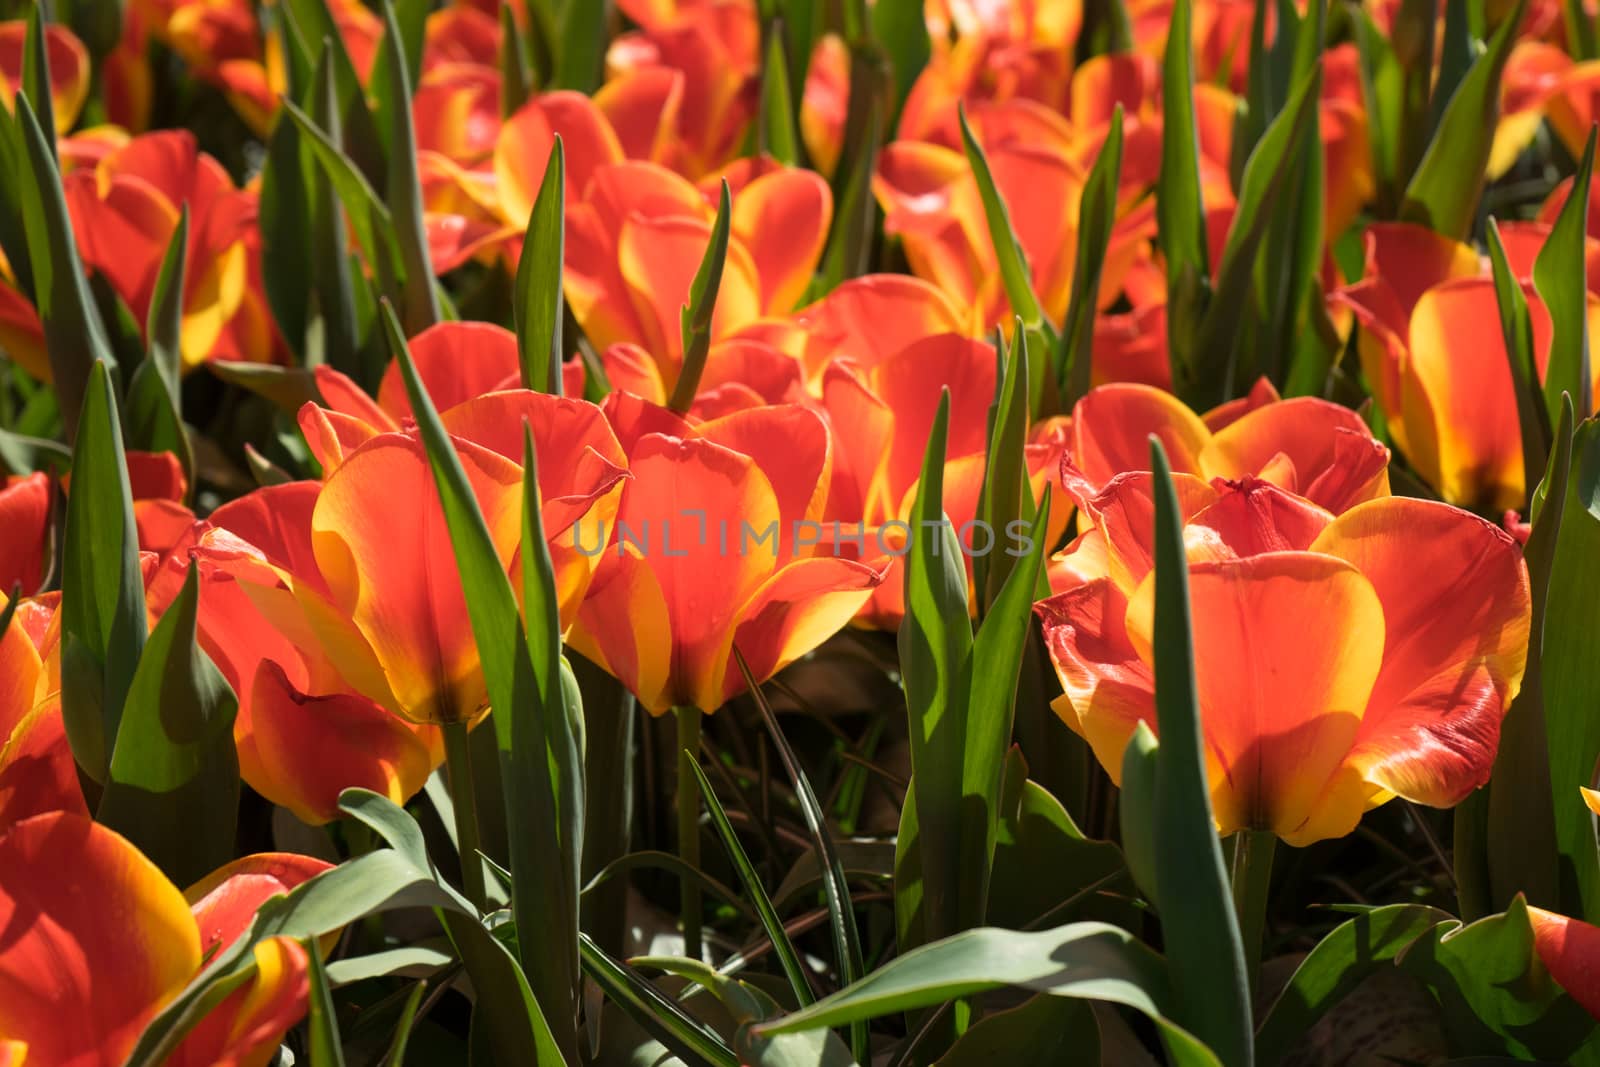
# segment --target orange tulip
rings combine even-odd
[[[802,378],[801,364],[786,352],[766,341],[745,337],[730,337],[711,344],[690,414],[705,420],[747,408],[786,403],[803,403],[809,399]],[[654,359],[640,346],[625,341],[611,346],[602,355],[602,365],[613,390],[629,393],[663,407],[669,402],[670,394]]]
[[[1194,656],[1210,791],[1219,831],[1270,830],[1294,846],[1348,834],[1365,811],[1397,795],[1430,806],[1452,806],[1489,779],[1504,711],[1519,691],[1532,609],[1526,568],[1515,542],[1496,526],[1445,504],[1382,496],[1337,515],[1256,478],[1210,484],[1178,474],[1194,626]],[[1152,640],[1153,600],[1151,475],[1124,473],[1083,506],[1094,525],[1069,552],[1067,588],[1036,606],[1065,695],[1054,706],[1067,724],[1086,738],[1112,779],[1119,779],[1124,749],[1139,721],[1155,726]]]
[[[808,65],[799,118],[800,132],[810,161],[818,172],[831,178],[835,173],[842,152],[844,132],[848,117],[849,95],[849,51],[843,40],[836,34],[825,34],[817,39]]]
[[[50,94],[57,134],[65,134],[74,126],[87,98],[93,71],[88,53],[81,41],[64,25],[47,21],[44,26],[44,43],[51,76]],[[15,94],[21,88],[27,25],[26,19],[0,22],[0,105],[15,110]]]
[[[1411,224],[1376,224],[1367,231],[1367,276],[1332,295],[1335,305],[1350,308],[1363,330],[1358,343],[1364,373],[1388,422],[1390,435],[1418,473],[1450,502],[1496,512],[1523,505],[1525,492],[1519,424],[1492,279],[1484,275],[1473,249]],[[1543,376],[1552,334],[1548,313],[1524,275],[1538,371]],[[1590,321],[1600,325],[1600,300],[1590,295]],[[1521,268],[1531,267],[1530,251],[1522,243]]]
[[[901,238],[913,272],[935,284],[962,307],[977,307],[985,327],[1008,320],[1011,314],[975,178],[962,151],[927,142],[899,141],[883,149],[873,187],[885,215],[885,231]],[[970,116],[1027,261],[1033,286],[1046,314],[1058,323],[1065,315],[1071,290],[1077,227],[1076,213],[1086,173],[1071,123],[1032,101],[1013,101],[1007,104],[979,106]],[[1153,206],[1146,204],[1126,215],[1114,228],[1100,291],[1101,306],[1114,302],[1143,241],[1154,232]]]
[[[0,548],[0,599],[8,599],[13,589],[19,586],[26,595],[36,592],[43,579],[51,506],[50,478],[42,472],[25,476],[14,476],[0,482],[0,529],[8,531]]]
[[[260,270],[255,193],[236,189],[218,161],[199,151],[194,136],[186,131],[160,131],[128,140],[86,165],[67,170],[63,184],[85,266],[104,277],[140,323],[146,322],[160,268],[185,203],[190,213],[181,343],[184,370],[190,370],[211,359],[259,362],[281,360],[284,351],[268,311]]]
[[[35,602],[24,602],[0,639],[0,831],[32,815],[53,811],[87,812],[61,716],[59,698],[48,692],[53,686],[36,642],[40,639],[34,632],[49,626],[50,608]]]
[[[755,7],[749,0],[620,0],[619,6],[641,29],[615,37],[606,54],[607,83],[595,94],[595,102],[621,134],[628,158],[650,160],[696,180],[725,166],[737,156],[757,103],[761,37]]]
[[[902,140],[927,141],[959,150],[961,144],[957,115],[959,103],[974,111],[978,104],[1028,100],[1060,114],[1066,110],[1074,49],[1082,21],[1082,3],[1030,0],[1008,5],[974,3],[969,0],[934,0],[925,11],[933,53],[908,94],[897,132]]]
[[[627,452],[633,477],[625,484],[615,526],[597,529],[586,521],[572,530],[576,548],[599,556],[598,570],[571,635],[571,647],[622,681],[653,715],[677,706],[693,706],[709,714],[746,688],[731,651],[737,646],[758,682],[766,679],[844,626],[882,580],[882,574],[851,560],[816,554],[832,456],[827,424],[809,408],[791,405],[756,408],[697,423],[627,394],[613,393],[605,408]]]
[[[885,356],[865,352],[860,359],[837,357],[823,377],[823,402],[837,446],[826,513],[828,531],[839,551],[854,543],[856,556],[885,568],[885,579],[858,614],[858,622],[878,629],[896,629],[905,611],[903,581],[897,562],[907,549],[910,520],[920,484],[921,466],[943,389],[949,387],[951,402],[945,458],[942,508],[970,552],[1022,552],[1025,546],[1012,529],[979,531],[975,526],[987,464],[988,412],[995,393],[996,360],[993,346],[952,334],[938,334],[921,339]],[[1045,422],[1024,452],[1036,500],[1047,481],[1058,481],[1063,442]],[[1052,509],[1059,520],[1048,540],[1061,535],[1067,511]],[[965,560],[971,586],[971,558]]]
[[[409,723],[349,687],[319,643],[282,572],[310,584],[317,576],[310,523],[320,487],[304,482],[260,489],[213,512],[196,550],[201,576],[199,639],[240,698],[234,733],[242,778],[264,797],[291,810],[303,821],[315,825],[339,818],[338,796],[347,787],[367,788],[402,804],[419,791],[443,758],[442,739],[436,727]]]
[[[597,168],[582,201],[568,206],[565,268],[566,295],[581,328],[601,351],[622,341],[636,344],[655,360],[666,390],[675,387],[683,358],[679,315],[708,244],[715,213],[705,187],[699,188],[660,166],[637,161]],[[832,206],[828,185],[812,172],[757,161],[739,165],[729,176],[734,196],[727,255],[712,323],[712,339],[725,338],[761,317],[787,314],[804,295],[826,239]]]
[[[0,1045],[15,1061],[54,1067],[88,1067],[125,1060],[144,1026],[196,975],[207,955],[243,934],[259,904],[327,870],[328,864],[305,856],[254,855],[222,869],[184,895],[124,837],[80,815],[58,812],[29,818],[0,833],[0,926],[13,933],[0,946]],[[165,1062],[175,1067],[261,1067],[272,1060],[285,1032],[305,1014],[308,958],[298,942],[274,937],[254,948],[254,973],[206,1016]]]
[[[1362,502],[1388,494],[1388,450],[1373,438],[1356,412],[1310,396],[1281,401],[1269,383],[1262,379],[1248,397],[1227,403],[1199,417],[1173,395],[1149,386],[1129,383],[1105,385],[1092,390],[1074,407],[1068,461],[1064,468],[1067,489],[1082,501],[1104,488],[1121,472],[1147,470],[1149,434],[1161,438],[1174,471],[1204,480],[1254,477],[1268,481],[1336,514]]]

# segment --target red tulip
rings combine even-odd
[[[73,128],[87,98],[93,72],[89,55],[81,41],[63,24],[46,21],[43,26],[45,50],[50,69],[50,94],[55,123],[54,133],[65,134]],[[22,86],[27,20],[0,21],[0,106],[15,111],[15,94]]]
[[[1198,694],[1213,807],[1220,832],[1267,828],[1295,846],[1350,833],[1364,811],[1397,795],[1432,806],[1451,806],[1489,779],[1502,718],[1521,684],[1531,612],[1528,575],[1516,543],[1496,526],[1444,504],[1380,496],[1337,515],[1256,478],[1208,484],[1190,475],[1176,477],[1188,551]],[[1055,709],[1091,746],[1113,780],[1120,776],[1124,748],[1140,720],[1154,725],[1151,544],[1154,520],[1148,473],[1121,474],[1082,507],[1092,524],[1052,576],[1063,591],[1036,606],[1065,695]]]
[[[800,406],[759,407],[697,424],[626,394],[611,394],[605,407],[628,454],[632,478],[626,483],[614,529],[583,522],[572,531],[579,550],[600,555],[598,569],[571,636],[572,647],[622,681],[654,715],[682,705],[712,712],[746,688],[731,652],[737,646],[758,681],[764,680],[847,624],[883,576],[858,562],[817,554],[821,514],[832,460],[827,426],[815,412]]]
[[[0,946],[0,1047],[17,1061],[54,1067],[90,1067],[123,1062],[146,1024],[196,975],[208,953],[230,943],[243,933],[260,904],[327,869],[328,864],[300,855],[250,856],[214,874],[192,890],[189,899],[122,836],[80,815],[59,812],[35,816],[0,832],[0,926],[13,933]],[[305,1015],[308,958],[299,943],[275,937],[254,948],[255,970],[242,986],[213,1008],[166,1061],[175,1067],[261,1067],[274,1056],[285,1032]]]

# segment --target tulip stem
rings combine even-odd
[[[1271,830],[1244,830],[1235,835],[1232,868],[1232,895],[1239,924],[1252,1001],[1259,990],[1265,924],[1276,838]]]
[[[455,819],[458,850],[460,858],[464,893],[473,904],[482,910],[486,907],[487,897],[483,864],[480,854],[480,837],[467,724],[463,721],[442,725],[449,784]]]
[[[692,706],[676,707],[678,747],[677,802],[679,857],[689,869],[698,870],[700,862],[699,821],[700,797],[698,784],[692,768],[698,757],[702,724],[700,710]],[[700,884],[686,871],[681,882],[681,914],[686,956],[700,961],[703,951],[702,926],[702,902]]]

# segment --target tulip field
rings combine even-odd
[[[1600,526],[1600,16],[1588,0],[0,0],[0,1067],[1011,1067],[1430,1067],[1530,1063],[1600,1067]]]

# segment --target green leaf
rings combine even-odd
[[[148,339],[148,357],[161,375],[170,397],[177,402],[182,366],[181,340],[189,225],[189,204],[184,202],[177,225],[161,264],[151,299],[146,331]]]
[[[502,3],[499,13],[501,38],[500,72],[501,80],[501,117],[508,118],[524,105],[534,91],[534,74],[531,68],[526,41],[518,31],[510,3]]]
[[[378,12],[385,22],[384,38],[377,49],[367,81],[371,91],[374,122],[387,157],[393,166],[400,121],[409,121],[411,99],[416,90],[423,59],[426,22],[433,0],[385,0],[378,7]],[[404,80],[394,77],[399,70],[404,72]],[[399,44],[391,48],[392,41]]]
[[[1136,726],[1124,752],[1118,810],[1123,848],[1131,876],[1149,901],[1160,909],[1156,858],[1158,825],[1157,799],[1159,744],[1148,724],[1141,720]]]
[[[401,318],[408,335],[414,335],[441,320],[424,219],[415,132],[412,116],[410,74],[405,49],[408,42],[396,17],[393,0],[383,0],[385,31],[373,82],[380,87],[379,114],[384,117],[383,99],[390,99],[385,130],[388,150],[387,203],[392,220],[401,273]],[[407,0],[408,11],[416,12],[419,6],[414,0]],[[420,57],[420,18],[414,19],[418,24],[417,49]]]
[[[798,1003],[803,1006],[815,1001],[801,960],[755,869],[738,838],[710,783],[696,761],[690,760],[683,764],[692,770],[699,785],[712,826],[720,837],[749,898],[759,915],[762,928],[766,933]]]
[[[1256,1062],[1273,1065],[1281,1062],[1319,1019],[1377,970],[1391,964],[1419,938],[1444,923],[1456,924],[1452,916],[1433,907],[1401,904],[1375,908],[1353,916],[1322,938],[1302,961],[1261,1022],[1256,1035]]]
[[[857,80],[852,62],[851,110],[864,109],[857,126],[847,122],[846,139],[835,178],[837,205],[818,280],[811,297],[821,297],[845,280],[865,274],[869,268],[877,223],[877,204],[872,185],[886,124],[881,98],[875,93],[856,93]]]
[[[566,748],[549,735],[548,722],[569,722],[560,702],[560,675],[549,673],[550,641],[560,639],[543,624],[530,636],[519,614],[515,596],[461,462],[422,383],[391,308],[383,308],[384,322],[429,459],[446,519],[489,695],[503,781],[513,880],[513,913],[522,932],[542,931],[540,936],[519,937],[522,966],[544,1017],[552,1021],[556,1041],[569,1061],[575,1057],[576,1036],[570,1021],[575,1018],[576,946],[564,942],[564,932],[576,929],[576,895],[568,890],[567,863],[552,872],[551,858],[566,856],[559,826],[574,814],[560,810],[556,767],[551,762],[552,745],[559,759]],[[548,604],[528,602],[529,620],[546,621]],[[529,545],[524,544],[535,570],[548,566]],[[541,936],[551,922],[556,924],[556,936]],[[540,583],[524,585],[532,593]]]
[[[170,452],[177,456],[192,496],[195,479],[195,463],[191,443],[177,411],[177,403],[153,360],[148,359],[136,368],[129,385],[124,423],[128,446],[150,452]]]
[[[849,1051],[831,1032],[823,1031],[766,1038],[753,1036],[750,1027],[776,1017],[780,1013],[777,1004],[756,986],[730,978],[703,962],[681,957],[643,957],[632,961],[635,966],[658,969],[683,978],[709,991],[727,1011],[737,1029],[734,1039],[734,1050],[741,1064],[755,1067],[857,1067]]]
[[[1530,500],[1545,467],[1552,441],[1552,415],[1546,407],[1534,356],[1532,327],[1528,304],[1520,284],[1512,273],[1495,219],[1487,222],[1487,237],[1504,343],[1510,365],[1517,406],[1526,491]]]
[[[733,654],[795,791],[802,815],[825,870],[824,891],[839,971],[846,983],[853,982],[865,973],[860,938],[847,881],[837,848],[827,828],[826,816],[804,771],[782,731],[770,706],[751,673],[742,654],[735,646]],[[853,1055],[860,1061],[867,1060],[869,1049],[867,1028],[862,1024],[852,1026],[850,1043]]]
[[[1538,958],[1526,904],[1519,895],[1504,912],[1462,927],[1456,921],[1439,924],[1405,951],[1401,966],[1429,987],[1440,1002],[1442,1020],[1453,1051],[1567,1061],[1594,1029],[1594,1020],[1551,980]]]
[[[1251,1008],[1240,932],[1213,820],[1202,740],[1193,651],[1187,558],[1177,497],[1164,447],[1152,436],[1150,446],[1155,498],[1153,659],[1159,743],[1155,763],[1155,870],[1164,939],[1177,1000],[1174,1018],[1211,1047],[1225,1063],[1249,1065],[1252,1061]]]
[[[1600,665],[1581,635],[1600,621],[1600,421],[1589,419],[1578,427],[1572,443],[1572,469],[1565,486],[1566,504],[1554,517],[1558,524],[1543,605],[1536,605],[1534,619],[1541,626],[1540,671],[1557,844],[1560,857],[1561,895],[1558,911],[1600,923],[1600,854],[1596,842],[1594,818],[1580,799],[1579,788],[1592,786],[1600,747],[1600,722],[1592,712],[1600,698]],[[1549,497],[1535,524],[1535,534],[1555,509]],[[1530,577],[1535,566],[1530,536]]]
[[[717,1067],[740,1067],[740,1059],[720,1038],[690,1016],[643,978],[604,952],[586,935],[581,935],[581,949],[584,971],[618,1007],[643,1029],[688,1063],[704,1062]]]
[[[1026,327],[1048,331],[1052,349],[1055,341],[1053,329],[1047,321],[1033,287],[1032,276],[1026,255],[1012,225],[1008,208],[996,184],[985,155],[968,124],[964,106],[958,111],[964,150],[980,195],[988,230],[1010,307]]]
[[[1002,372],[997,379],[997,394],[989,415],[990,429],[984,477],[974,531],[988,530],[989,550],[973,552],[974,586],[981,610],[988,611],[1014,567],[1016,556],[1009,548],[1001,552],[997,544],[1002,532],[1011,533],[1010,523],[1024,518],[1023,494],[1028,493],[1027,510],[1032,511],[1031,489],[1026,476],[1025,452],[1027,430],[1032,418],[1029,408],[1029,353],[1026,334],[1017,319],[1016,342],[1008,359],[1003,339],[997,335],[996,350]]]
[[[917,78],[931,57],[931,44],[921,0],[879,0],[871,7],[871,22],[873,35],[887,53],[894,80],[894,112],[898,114]]]
[[[422,997],[427,988],[426,981],[414,982],[404,1005],[402,1006],[400,1018],[393,1032],[393,1039],[383,1061],[386,1067],[402,1067],[405,1061],[407,1048],[420,1006]]]
[[[913,508],[909,550],[903,560],[906,611],[898,635],[899,660],[908,711],[917,821],[923,845],[921,850],[924,922],[928,938],[945,936],[976,923],[960,921],[962,916],[981,915],[981,901],[962,902],[961,838],[964,753],[971,692],[973,639],[968,613],[968,585],[959,542],[941,507],[950,397],[945,389],[930,433]]]
[[[731,221],[731,192],[725,178],[721,185],[719,206],[705,253],[692,282],[688,302],[680,311],[680,334],[683,357],[680,371],[668,405],[673,411],[687,412],[693,403],[710,346],[712,321],[727,256]]]
[[[1579,414],[1585,416],[1593,412],[1587,320],[1586,229],[1590,187],[1595,157],[1596,130],[1592,127],[1567,200],[1534,262],[1533,283],[1550,314],[1552,335],[1543,387],[1545,406],[1552,423],[1560,415],[1563,394],[1570,394]]]
[[[1271,328],[1270,312],[1255,305],[1251,295],[1260,256],[1275,249],[1266,239],[1292,171],[1292,165],[1315,126],[1320,80],[1320,67],[1310,73],[1266,131],[1246,165],[1238,206],[1219,263],[1215,290],[1202,321],[1195,355],[1189,371],[1179,381],[1181,393],[1197,406],[1209,406],[1243,392],[1259,373],[1264,331]]]
[[[56,130],[53,96],[51,90],[52,79],[43,26],[46,17],[41,4],[32,4],[28,11],[22,59],[22,90],[35,107],[37,120],[44,134],[53,161],[57,161]]]
[[[325,129],[340,131],[334,142],[345,152],[368,182],[377,183],[385,181],[386,155],[382,132],[369,109],[365,90],[338,25],[326,0],[284,0],[279,9],[290,32],[305,43],[318,64],[327,64],[333,92],[332,107],[321,123]]]
[[[1115,222],[1123,152],[1123,112],[1120,102],[1115,107],[1108,132],[1080,196],[1076,254],[1070,300],[1060,336],[1055,368],[1064,409],[1069,410],[1091,387],[1093,331],[1106,252]]]
[[[1204,212],[1200,186],[1198,137],[1193,95],[1192,0],[1176,0],[1172,7],[1162,74],[1162,97],[1165,101],[1160,172],[1156,184],[1157,240],[1167,268],[1169,346],[1175,372],[1191,364],[1194,332],[1204,306],[1210,271]]]
[[[601,82],[604,53],[608,39],[607,26],[611,4],[608,0],[558,0],[558,45],[553,49],[555,68],[551,89],[568,89],[591,94]]]
[[[1470,231],[1480,197],[1499,112],[1500,80],[1527,2],[1521,0],[1491,40],[1487,53],[1481,55],[1462,79],[1446,109],[1405,191],[1400,218],[1429,227],[1446,236],[1464,240]]]
[[[564,305],[562,273],[564,259],[565,161],[562,138],[556,134],[528,224],[517,269],[513,307],[523,387],[558,395],[562,394],[562,370],[565,354],[562,333]]]
[[[35,296],[24,216],[24,205],[28,202],[23,178],[26,161],[22,131],[17,118],[6,108],[0,105],[0,174],[12,179],[0,183],[0,248],[13,272],[17,290],[33,303]]]
[[[1394,46],[1386,45],[1391,65],[1385,71],[1381,92],[1388,97],[1383,106],[1392,113],[1395,151],[1393,179],[1397,184],[1397,191],[1413,177],[1431,137],[1437,137],[1437,125],[1430,121],[1432,110],[1431,91],[1439,4],[1434,0],[1403,0],[1392,22]]]
[[[25,156],[23,173],[18,177],[35,298],[47,345],[54,389],[59,397],[68,443],[75,439],[92,369],[98,361],[115,370],[116,363],[106,330],[94,303],[79,255],[53,152],[25,94],[18,94],[15,107]]]
[[[309,988],[307,1000],[307,1023],[309,1042],[309,1060],[312,1067],[344,1067],[343,1047],[327,974],[318,945],[313,941],[303,944],[309,963]]]
[[[1015,1008],[986,1015],[964,1035],[939,1060],[939,1067],[993,1067],[998,1064],[1043,1063],[1074,1063],[1097,1064],[1102,1061],[1099,1029],[1092,1012],[1084,1001],[1040,995]]]
[[[1595,23],[1582,0],[1563,0],[1562,8],[1566,37],[1574,59],[1587,60],[1600,57],[1600,44],[1597,39]]]
[[[285,115],[297,126],[313,156],[326,175],[343,206],[362,252],[378,278],[380,291],[393,302],[404,303],[405,270],[401,260],[400,243],[392,213],[358,167],[334,142],[331,136],[290,100],[283,102]]]
[[[63,552],[62,597],[62,709],[66,732],[76,761],[94,781],[105,782],[111,769],[112,749],[147,635],[143,581],[124,450],[107,366],[97,362],[89,373],[80,432],[74,453],[72,490],[68,496]]]
[[[1158,1026],[1172,1063],[1184,1065],[1219,1065],[1222,1061],[1172,1020],[1169,1010],[1174,1000],[1161,958],[1122,930],[1105,924],[1085,922],[1029,933],[987,928],[971,930],[913,950],[890,961],[865,978],[801,1011],[756,1027],[757,1034],[774,1035],[845,1024],[928,1007],[1004,987],[1022,988],[1055,996],[1104,1001],[1129,1007],[1149,1017]]]
[[[111,760],[109,777],[96,817],[128,839],[179,885],[190,884],[234,857],[240,778],[232,730],[239,702],[224,677],[196,643],[199,588],[197,566],[191,563],[182,591],[161,618],[144,649],[131,684]]]
[[[1527,659],[1522,685],[1503,722],[1500,742],[1488,790],[1483,864],[1487,871],[1490,907],[1505,907],[1518,893],[1525,893],[1539,906],[1561,907],[1562,896],[1557,837],[1560,806],[1582,806],[1575,787],[1565,795],[1551,792],[1554,786],[1551,711],[1543,665],[1545,639],[1557,635],[1547,624],[1553,567],[1569,503],[1575,494],[1569,492],[1575,450],[1571,402],[1564,403],[1546,475],[1537,491],[1546,501],[1532,519],[1532,529],[1524,551],[1530,581],[1531,609]]]
[[[801,142],[796,125],[796,112],[785,55],[783,23],[775,20],[769,30],[765,64],[761,76],[761,104],[758,117],[757,150],[786,165],[795,166],[800,164]]]

